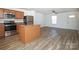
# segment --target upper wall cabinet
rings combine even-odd
[[[9,14],[10,11],[8,9],[4,9],[4,13],[2,14]]]
[[[16,19],[23,19],[24,17],[24,12],[16,11],[15,15],[16,13]]]
[[[15,15],[15,10],[10,10],[10,13]]]
[[[7,19],[5,18],[9,17],[11,18],[15,16],[15,19],[23,19],[24,17],[24,12],[18,11],[13,10],[5,9],[0,8],[0,19],[5,19],[3,18]],[[6,17],[6,16],[7,16],[8,17]]]
[[[0,9],[0,14],[3,14],[4,13],[3,9]]]
[[[0,9],[0,19],[1,19],[5,18],[3,16],[4,10],[2,9]]]

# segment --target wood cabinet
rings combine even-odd
[[[2,38],[6,35],[5,34],[4,24],[0,24],[0,38]]]
[[[11,14],[15,15],[15,18],[18,19],[23,19],[24,17],[24,12],[18,11],[13,10],[5,9],[0,8],[0,19],[4,19],[4,14]]]
[[[0,10],[0,19],[3,19],[5,17],[3,15],[4,11],[1,7]]]
[[[24,25],[18,25],[18,28],[19,36],[22,42],[27,43],[28,43],[34,40],[40,36],[40,25],[26,25],[28,26]]]
[[[4,9],[4,14],[14,14],[15,16],[15,10]]]
[[[4,13],[3,9],[0,8],[0,14],[3,14]]]
[[[16,19],[23,19],[24,15],[24,12],[16,11],[15,15],[16,13]]]
[[[3,15],[4,14],[9,14],[10,11],[8,9],[4,9]]]
[[[17,24],[16,27],[16,32],[19,33],[19,24]]]
[[[15,10],[9,10],[11,12],[8,12],[15,15]]]

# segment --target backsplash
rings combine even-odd
[[[13,21],[17,23],[23,23],[23,19],[0,19],[0,23],[4,23],[4,21]]]

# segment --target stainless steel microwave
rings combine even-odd
[[[28,25],[32,25],[33,23],[33,16],[24,16],[24,24]]]
[[[4,18],[7,19],[15,19],[17,17],[13,14],[4,14]]]

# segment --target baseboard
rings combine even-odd
[[[79,29],[69,28],[60,27],[56,27],[48,26],[49,27],[55,28],[66,29],[73,30],[77,30],[78,32]]]
[[[79,30],[78,33],[79,35]]]
[[[46,27],[50,28],[54,28],[63,29],[74,30],[79,31],[76,29],[72,29],[64,28],[54,27],[48,26],[44,26],[40,28],[46,28]]]

